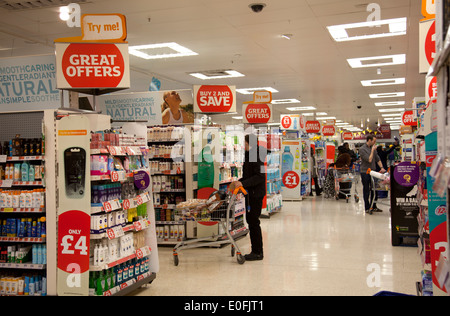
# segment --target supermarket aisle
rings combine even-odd
[[[311,197],[301,202],[286,202],[282,212],[262,221],[265,257],[263,261],[250,262],[240,265],[230,255],[230,246],[219,249],[193,249],[180,252],[180,263],[177,268],[173,264],[171,248],[159,247],[161,270],[153,284],[132,294],[152,296],[165,295],[217,295],[221,296],[242,295],[372,295],[382,290],[411,294],[415,294],[415,282],[420,278],[420,265],[416,247],[392,247],[390,243],[390,223],[388,207],[384,207],[384,212],[371,215],[365,215],[361,204],[330,200],[322,198]],[[367,271],[369,264],[380,269],[380,287],[368,287],[367,280],[373,270]],[[251,247],[248,236],[238,242],[243,252],[247,253]]]

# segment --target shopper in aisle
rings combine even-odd
[[[247,200],[251,209],[247,208],[246,219],[249,226],[252,249],[250,254],[245,255],[245,259],[248,261],[263,260],[263,243],[259,217],[261,215],[263,200],[266,193],[266,182],[264,160],[265,162],[265,153],[258,145],[258,137],[252,134],[250,134],[245,136],[245,158],[243,166],[243,177],[238,181],[231,183],[230,188],[231,191],[238,187],[243,186],[248,194]]]
[[[368,135],[366,139],[366,143],[359,149],[359,153],[361,158],[361,163],[360,170],[363,187],[363,192],[365,208],[366,213],[372,214],[374,210],[372,207],[372,203],[375,197],[374,195],[371,178],[370,174],[367,174],[368,169],[375,170],[377,164],[380,168],[380,173],[385,173],[386,172],[376,151],[377,150],[376,141],[376,137],[372,135]]]
[[[314,185],[316,194],[316,196],[321,196],[322,192],[322,190],[320,187],[318,179],[318,170],[314,152],[314,150],[311,146],[311,154],[312,168],[311,177],[314,181]],[[310,183],[310,196],[313,196],[312,189],[312,180]]]

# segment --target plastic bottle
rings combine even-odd
[[[46,217],[41,217],[41,236],[39,237],[43,238],[46,238]]]
[[[28,162],[24,161],[21,166],[21,181],[25,182],[29,181],[29,166]]]
[[[287,172],[292,171],[294,160],[294,158],[291,152],[290,151],[290,147],[288,146],[286,146],[284,152],[282,156],[282,170],[281,172],[282,176]]]
[[[30,164],[29,167],[28,177],[28,181],[35,181],[35,170],[34,165]]]

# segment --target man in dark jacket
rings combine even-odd
[[[238,187],[243,186],[248,194],[248,199],[250,210],[247,207],[246,219],[249,226],[252,249],[250,254],[245,255],[246,261],[263,260],[263,243],[259,217],[260,217],[261,213],[264,196],[266,195],[266,185],[265,168],[264,164],[266,155],[264,151],[259,149],[257,136],[251,134],[245,136],[245,160],[243,166],[243,178],[230,184],[230,190],[232,191]]]

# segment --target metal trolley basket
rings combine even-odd
[[[352,190],[354,187],[354,198],[356,203],[360,202],[359,201],[359,197],[356,184],[357,184],[358,179],[355,174],[355,170],[351,168],[334,168],[335,190],[335,196],[336,200],[340,200],[339,195],[342,194],[345,196],[347,204],[352,194]],[[349,189],[342,188],[342,183],[346,183],[350,185]]]
[[[179,261],[178,252],[182,250],[210,246],[214,246],[226,244],[231,244],[231,256],[236,255],[237,262],[242,265],[245,261],[245,258],[242,254],[237,244],[230,231],[231,222],[234,221],[234,206],[237,200],[239,192],[248,195],[244,188],[242,187],[236,189],[232,192],[228,192],[226,198],[223,200],[204,200],[200,203],[194,206],[181,206],[175,210],[175,219],[183,221],[211,221],[220,223],[222,229],[226,234],[227,238],[223,239],[220,235],[216,235],[200,238],[182,241],[177,244],[173,250],[173,255],[174,265],[178,267]]]

